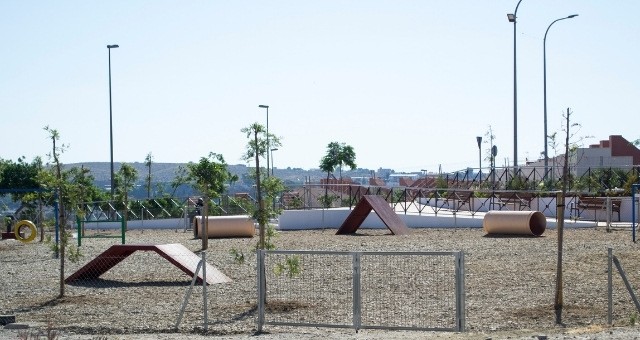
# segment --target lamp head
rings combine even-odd
[[[511,22],[515,22],[516,20],[516,18],[514,14],[509,13],[508,15],[507,13],[508,21]]]
[[[572,14],[574,15],[570,15],[566,18],[573,18],[578,16],[578,14]]]
[[[107,45],[108,50],[109,49],[113,48],[117,48],[120,46],[116,44],[113,45]]]
[[[267,105],[259,105],[259,108],[269,108],[269,106]]]

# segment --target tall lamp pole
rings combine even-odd
[[[546,61],[546,40],[548,32],[552,25],[557,22],[563,20],[573,18],[578,16],[578,14],[574,14],[566,17],[560,18],[555,20],[550,24],[546,30],[543,41],[543,69],[544,77],[543,75],[544,83],[544,168],[545,170],[544,175],[545,179],[548,174],[548,141],[547,118],[547,100]]]
[[[109,108],[110,114],[109,112],[110,132],[110,173],[111,179],[110,183],[111,187],[111,201],[115,200],[114,199],[115,188],[114,177],[114,173],[113,150],[113,136],[112,113],[112,102],[111,79],[111,69],[110,52],[112,48],[118,48],[120,45],[115,44],[111,45],[107,45],[109,58],[109,63],[108,61],[109,69]]]
[[[273,153],[274,151],[278,151],[280,149],[276,148],[272,148],[274,149],[270,149],[271,153],[271,175],[274,176],[274,162]]]
[[[482,179],[482,175],[481,168],[482,170],[482,165],[481,158],[482,160],[481,151],[482,136],[478,136],[476,137],[479,151],[479,183],[481,183]]]
[[[513,14],[507,14],[508,21],[513,23],[513,27],[514,33],[513,38],[514,66],[513,74],[514,78],[514,101],[513,99],[514,105],[514,172],[517,168],[518,163],[517,154],[517,63],[516,34],[516,27],[517,11],[520,4],[522,0],[519,0]]]
[[[266,110],[266,125],[267,145],[267,157],[266,162],[267,160],[267,177],[269,177],[269,152],[270,148],[269,137],[269,106],[267,105],[259,105],[259,108],[265,108]]]

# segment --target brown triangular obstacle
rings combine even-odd
[[[335,235],[354,234],[365,220],[371,211],[372,209],[387,227],[394,235],[406,235],[410,234],[410,230],[399,216],[391,208],[384,198],[382,196],[374,195],[364,195],[343,223]]]
[[[192,278],[201,258],[181,244],[143,245],[134,245],[113,245],[97,257],[85,265],[65,280],[65,283],[70,283],[77,280],[83,280],[96,279],[122,261],[127,257],[137,251],[153,251],[173,264]],[[233,281],[215,267],[207,263],[206,266],[207,283],[212,284],[229,282]],[[198,273],[198,281],[202,283],[202,268]]]

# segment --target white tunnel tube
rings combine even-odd
[[[485,214],[483,221],[483,228],[486,233],[491,234],[504,234],[527,235],[531,235],[540,236],[546,230],[546,217],[540,211],[490,211]]]
[[[208,216],[207,221],[208,219],[208,238],[237,237],[253,237],[255,234],[255,226],[252,218],[247,215],[241,215],[239,216]],[[201,236],[202,220],[202,216],[195,216],[194,219],[195,237],[200,238]]]

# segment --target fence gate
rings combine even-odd
[[[462,252],[342,252],[320,251],[262,251],[258,252],[258,332],[266,325],[303,326],[366,329],[391,329],[445,331],[465,331],[465,321],[464,256]]]

